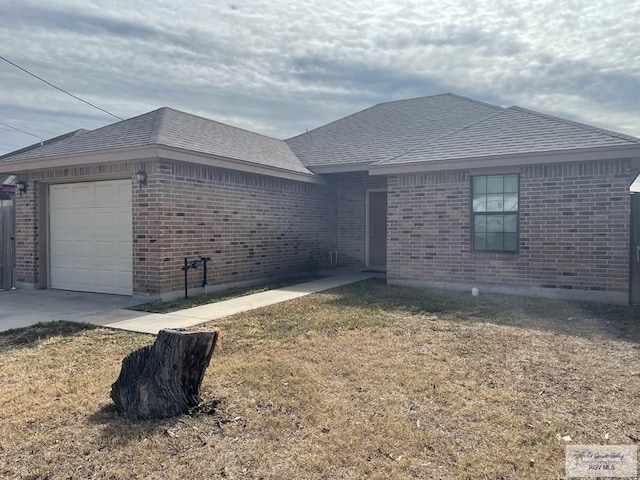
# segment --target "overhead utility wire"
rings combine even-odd
[[[124,119],[110,112],[87,101],[77,96],[72,94],[65,90],[51,83],[39,76],[29,71],[17,64],[11,61],[0,55],[0,59],[8,63],[26,73],[50,86],[80,101],[107,114],[120,120]]]
[[[44,139],[39,136],[21,129],[7,124],[0,121],[0,125],[2,125],[16,131],[32,136],[39,139],[42,146]]]
[[[21,148],[21,146],[12,144],[4,143],[0,142],[0,145],[10,147],[17,148]]]

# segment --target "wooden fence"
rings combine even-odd
[[[14,284],[14,205],[3,206],[0,201],[0,289],[10,289]]]

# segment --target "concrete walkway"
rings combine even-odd
[[[365,273],[343,274],[240,297],[165,314],[152,314],[127,310],[121,310],[108,312],[108,317],[103,314],[90,315],[73,320],[102,325],[111,328],[143,333],[157,334],[159,330],[167,328],[186,328],[246,311],[283,302],[311,294],[372,278],[378,275]]]
[[[11,329],[28,327],[37,323],[62,320],[77,321],[92,317],[103,318],[110,318],[115,312],[129,312],[123,309],[141,302],[135,300],[130,296],[125,296],[91,293],[56,290],[39,290],[19,289],[15,290],[0,291],[0,332]]]

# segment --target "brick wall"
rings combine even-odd
[[[318,185],[179,162],[150,160],[145,162],[125,162],[43,170],[21,175],[30,185],[24,197],[16,197],[16,268],[18,282],[44,286],[47,280],[40,277],[39,241],[39,220],[46,211],[46,204],[39,208],[38,187],[51,182],[75,182],[132,178],[133,208],[133,293],[155,295],[183,290],[183,273],[180,269],[185,256],[191,259],[210,256],[208,285],[250,281],[311,270],[327,265],[329,249],[335,249],[335,197],[332,186]],[[133,179],[139,168],[144,168],[148,175],[148,184],[140,190]],[[190,288],[201,287],[202,269],[188,271]]]
[[[16,178],[27,182],[27,191],[21,195],[17,193],[14,199],[15,210],[15,269],[17,285],[37,286],[39,277],[39,254],[38,250],[39,228],[37,215],[39,198],[38,185],[30,181],[29,177],[23,175]]]
[[[334,219],[328,206],[331,202],[331,187],[173,161],[159,161],[156,170],[149,174],[148,184],[134,200],[134,290],[161,293],[181,291],[183,287],[183,273],[180,269],[186,256],[189,260],[203,257],[211,257],[208,267],[208,281],[210,285],[243,282],[313,270],[326,266],[330,249],[335,248]],[[189,288],[201,287],[202,269],[188,271]]]
[[[337,242],[339,254],[339,263],[350,268],[363,268],[366,263],[366,190],[371,189],[386,189],[387,185],[386,177],[369,176],[367,171],[335,175],[337,211]]]
[[[470,173],[465,171],[424,173],[392,176],[388,179],[389,206],[388,211],[388,279],[390,283],[439,282],[548,288],[558,291],[628,292],[629,267],[629,187],[634,178],[628,160],[526,166],[519,169],[520,179],[520,233],[519,254],[471,253],[470,224]]]

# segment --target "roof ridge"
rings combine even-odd
[[[163,132],[162,128],[164,127],[165,122],[165,118],[169,107],[161,107],[155,111],[156,113],[154,123],[149,136],[149,144],[160,144],[161,142],[160,138]]]
[[[344,117],[339,118],[329,122],[330,123],[323,124],[319,126],[307,131],[286,139],[284,141],[288,143],[288,141],[292,140],[307,134],[336,123],[366,111],[370,110],[378,106],[387,103],[391,102],[381,102],[383,103],[376,104],[363,109],[352,113]]]
[[[482,101],[469,97],[449,92],[449,93],[444,94],[442,95],[447,95],[475,103],[488,107],[501,111],[507,110],[506,109],[506,108],[501,106]]]
[[[497,117],[499,115],[503,114],[509,110],[509,108],[500,107],[500,110],[496,112],[469,123],[457,129],[445,133],[431,140],[391,157],[373,163],[373,165],[390,161],[401,157],[407,154],[435,143],[446,137],[453,135],[472,127],[491,118]]]
[[[426,95],[405,99],[390,100],[388,101],[378,103],[358,111],[352,113],[344,117],[339,118],[328,123],[319,126],[311,130],[296,135],[285,140],[286,141],[292,140],[317,130],[344,120],[372,109],[384,105],[395,103],[408,102],[423,99],[441,97],[446,97],[446,96],[474,103],[502,111],[506,108],[492,104],[449,92],[446,93],[443,93],[431,95]]]
[[[461,95],[450,92],[431,95],[427,95],[405,99],[392,100],[376,104],[372,108],[376,106],[394,103],[406,102],[429,98],[442,97],[446,96],[455,98],[473,103],[479,104],[488,107],[499,110],[504,110],[505,108],[498,105],[492,104]]]
[[[580,128],[586,130],[601,133],[616,138],[620,138],[635,143],[640,143],[640,138],[602,128],[552,115],[518,106],[511,106],[506,110],[517,110],[544,118]]]
[[[78,135],[86,133],[92,131],[84,128],[80,128],[75,130],[68,132],[43,140],[41,143],[39,142],[20,148],[2,155],[0,155],[0,160],[3,160],[12,156],[16,155],[41,148],[48,145],[61,141],[65,140],[70,139]]]
[[[293,150],[289,144],[284,140],[262,134],[231,125],[201,116],[178,110],[171,107],[166,106],[159,109],[150,139],[150,143],[164,145],[168,143],[163,137],[164,127],[171,123],[170,114],[176,114],[188,117],[202,120],[210,124],[220,125],[226,128],[230,128],[256,136],[277,142],[285,147],[293,156],[301,166],[311,174],[307,167]],[[291,169],[283,168],[286,171]],[[277,169],[282,167],[273,167]]]
[[[285,140],[274,137],[264,134],[252,131],[245,128],[240,127],[219,121],[199,115],[194,114],[175,109],[171,107],[166,106],[161,108],[163,110],[172,112],[213,123],[245,132],[255,135],[282,142],[285,142]]]

